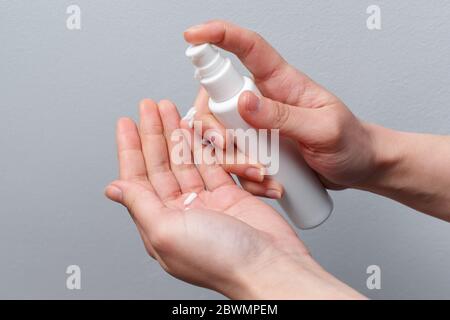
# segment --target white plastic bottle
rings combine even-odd
[[[314,228],[326,220],[333,209],[333,201],[313,171],[307,166],[298,150],[296,143],[290,139],[280,137],[279,148],[279,167],[277,173],[266,172],[283,185],[284,189],[283,197],[278,202],[296,226],[302,229]],[[251,91],[260,96],[261,94],[251,79],[240,74],[231,63],[230,59],[222,57],[219,51],[215,46],[206,43],[201,45],[191,46],[186,50],[186,55],[190,58],[196,69],[195,76],[210,95],[209,104],[210,110],[225,128],[246,130],[251,127],[240,117],[238,110],[238,98],[243,91]],[[251,159],[256,155],[248,155]],[[242,150],[238,144],[238,148]]]

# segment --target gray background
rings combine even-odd
[[[191,105],[197,87],[192,77],[193,70],[184,55],[185,47],[181,32],[187,27],[218,16],[259,31],[292,63],[341,97],[359,117],[396,129],[449,134],[450,1],[100,1],[11,1],[0,1],[0,298],[223,298],[218,294],[183,283],[167,275],[146,254],[134,226],[123,208],[104,199],[103,187],[116,176],[117,169],[114,139],[115,120],[122,115],[136,117],[138,101],[144,97],[172,99],[184,113]],[[349,190],[333,193],[337,209],[327,223],[316,230],[301,232],[301,236],[321,264],[332,273],[371,298],[450,298],[450,225],[418,213],[392,201],[364,192]],[[82,272],[82,291],[70,291],[65,288],[65,268],[71,264],[80,265]],[[74,2],[82,9],[82,31],[66,30],[66,7]],[[369,31],[366,27],[366,7],[378,3],[382,10],[382,31]],[[373,263],[382,268],[382,289],[370,291],[366,288],[366,267]]]

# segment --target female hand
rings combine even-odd
[[[243,119],[254,128],[279,129],[280,133],[297,141],[301,153],[310,167],[316,171],[326,187],[336,189],[362,185],[374,172],[376,161],[370,126],[358,120],[339,99],[290,65],[258,34],[224,21],[215,20],[189,29],[184,34],[186,41],[193,44],[212,43],[235,54],[251,72],[256,84],[264,97],[259,97],[249,91],[243,92],[239,99],[239,111]],[[254,174],[246,174],[251,167],[250,165],[228,165],[225,169],[240,176],[242,186],[254,194],[276,198],[281,196],[282,187],[274,181]],[[195,119],[201,121],[203,130],[213,129],[223,134],[224,129],[207,109],[207,93],[201,89],[195,105],[198,109]]]
[[[289,224],[271,207],[237,186],[229,175],[218,165],[184,163],[180,164],[173,161],[172,152],[175,145],[171,134],[180,127],[180,119],[174,104],[166,100],[157,103],[145,99],[140,106],[140,124],[138,129],[132,120],[125,118],[118,120],[117,137],[120,179],[111,183],[105,190],[107,197],[126,206],[138,229],[149,254],[156,259],[167,272],[182,280],[218,291],[231,298],[292,298],[359,297],[359,295],[327,273],[316,264]],[[193,192],[199,194],[190,205],[185,205],[186,198]],[[188,128],[187,123],[182,123],[184,128]],[[190,143],[187,138],[183,143]]]

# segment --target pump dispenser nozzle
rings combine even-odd
[[[229,59],[222,56],[217,48],[207,43],[199,45],[191,46],[186,50],[186,56],[190,58],[195,68],[195,76],[207,91],[212,100],[216,102],[223,102],[235,96],[244,86],[244,78],[234,67]]]
[[[207,67],[210,65],[214,67],[223,62],[224,59],[220,56],[219,52],[216,48],[209,44],[205,43],[200,45],[190,46],[186,51],[186,56],[190,58],[193,64],[199,69]]]

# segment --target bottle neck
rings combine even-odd
[[[196,75],[202,85],[206,90],[213,101],[219,103],[230,99],[240,92],[244,85],[244,78],[234,67],[228,58],[224,59],[222,56],[218,55],[218,58],[210,64],[204,68],[198,69],[197,68]]]

